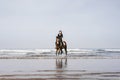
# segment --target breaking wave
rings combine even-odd
[[[54,54],[55,53],[55,49],[35,49],[31,50],[33,49],[25,50],[11,50],[5,49],[1,49],[0,51],[0,55],[11,55],[9,54],[16,55],[23,55],[36,54]],[[120,49],[68,49],[68,54],[73,54],[78,53],[76,54],[87,53],[120,53]]]

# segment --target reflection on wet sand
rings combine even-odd
[[[57,58],[56,61],[56,69],[63,69],[67,67],[67,58],[63,59],[61,58]]]
[[[66,74],[65,73],[64,69],[65,71],[67,67],[67,58],[61,59],[63,58],[57,58],[56,61],[56,74],[60,74],[55,76],[57,80],[58,79],[65,79],[65,75],[62,74]]]
[[[0,80],[120,80],[120,64],[120,59],[69,59],[68,57],[58,56],[60,57],[56,57],[56,59],[0,59]],[[8,66],[9,64],[9,68]],[[109,68],[108,66],[109,64]]]

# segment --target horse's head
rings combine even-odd
[[[60,46],[60,41],[58,37],[56,37],[56,48],[59,48]]]

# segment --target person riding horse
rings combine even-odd
[[[62,42],[63,35],[61,30],[60,30],[57,36],[57,37],[60,41],[61,46],[63,46],[63,40]]]
[[[62,54],[63,53],[62,49],[66,50],[65,51],[66,56],[67,54],[67,45],[66,41],[64,41],[62,40],[63,36],[62,31],[60,30],[58,35],[56,37],[55,47],[56,45],[55,49],[56,47],[56,55],[59,55],[61,53]]]
[[[61,30],[59,30],[59,32],[57,36],[58,40],[59,38],[60,46],[63,46],[63,40],[62,42],[63,34]],[[63,53],[62,49],[61,52]]]

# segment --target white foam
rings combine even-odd
[[[71,53],[90,53],[94,51],[91,49],[68,49],[68,52]]]
[[[55,49],[36,49],[32,50],[34,49],[24,50],[13,50],[5,49],[1,49],[0,51],[0,55],[18,55],[16,54],[21,55],[26,55],[30,54],[28,55],[33,54],[43,54],[47,53],[48,54],[55,53]],[[84,53],[116,53],[114,52],[120,53],[120,49],[68,49],[67,52],[68,50],[68,54],[74,53],[75,55],[75,53],[79,54]]]
[[[0,54],[7,54],[5,55],[9,54],[8,55],[18,54],[21,55],[19,54],[24,55],[29,52],[35,52],[31,50],[0,50]]]
[[[120,49],[105,49],[105,51],[116,51],[120,52]]]
[[[35,49],[35,52],[40,53],[50,53],[51,51],[51,49]]]

